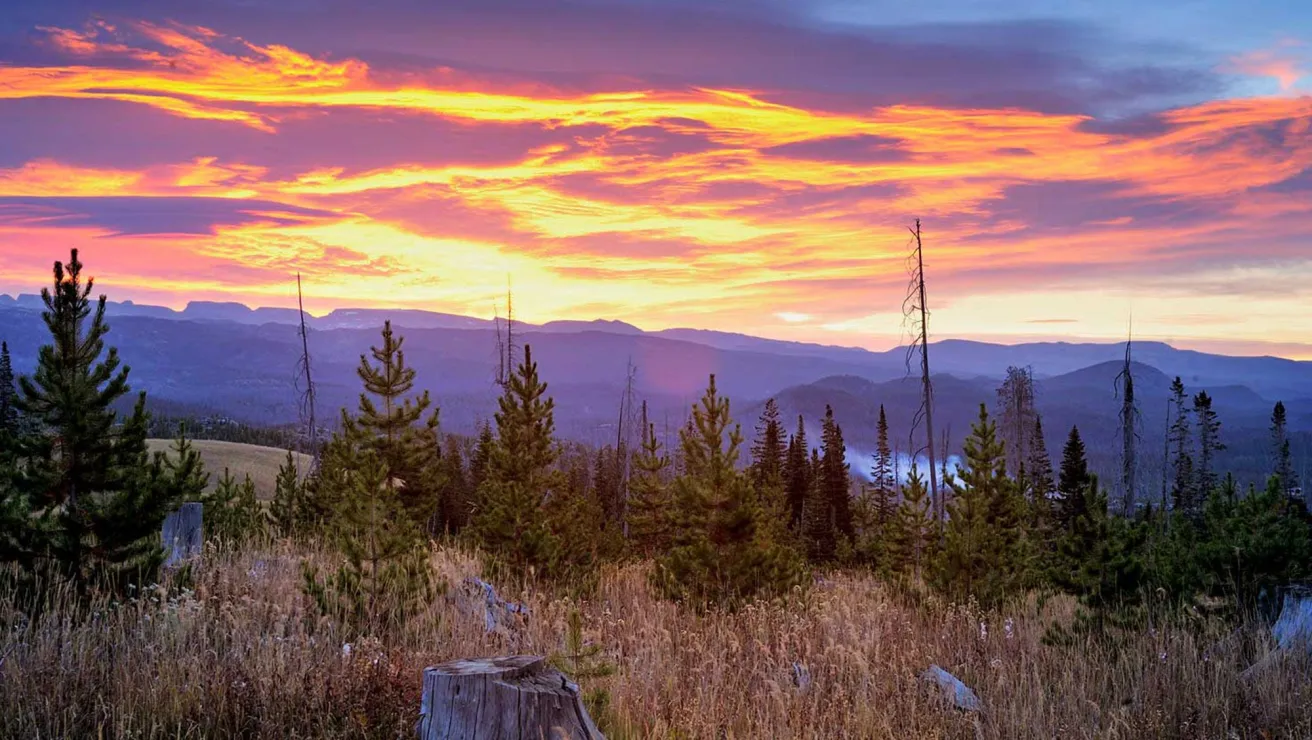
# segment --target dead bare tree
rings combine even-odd
[[[310,353],[308,347],[308,330],[304,308],[301,275],[297,273],[297,285],[299,320],[299,330],[302,342],[302,354],[298,363],[298,385],[302,378],[305,386],[301,389],[299,402],[301,422],[307,429],[312,460],[312,469],[317,469],[320,456],[320,451],[316,413],[316,393],[312,374]]]
[[[1004,443],[1005,459],[1008,473],[1018,477],[1034,446],[1033,437],[1037,415],[1035,390],[1032,368],[1013,367],[1008,368],[1004,382],[997,390],[997,399],[1000,435]]]
[[[935,518],[941,533],[945,517],[944,502],[939,487],[932,416],[933,408],[933,397],[928,350],[928,316],[924,270],[923,249],[920,220],[916,218],[915,227],[910,231],[915,241],[907,260],[910,276],[907,294],[903,304],[904,320],[909,323],[913,339],[907,350],[906,359],[907,373],[910,374],[912,360],[919,350],[922,388],[921,404],[913,418],[910,434],[913,460],[922,450],[928,455],[931,500]],[[919,448],[915,442],[915,434],[922,421],[924,425],[926,444]]]
[[[514,371],[515,346],[514,340],[513,295],[510,283],[510,279],[507,275],[507,317],[505,323],[504,338],[502,332],[502,322],[494,306],[494,324],[496,335],[498,358],[497,385],[504,388]]]
[[[1127,338],[1123,368],[1114,381],[1117,395],[1121,401],[1119,420],[1121,439],[1121,507],[1124,514],[1130,515],[1136,502],[1137,476],[1137,447],[1139,436],[1140,413],[1135,399],[1132,366],[1132,338]]]
[[[620,518],[623,523],[623,535],[628,538],[627,504],[629,467],[629,440],[625,429],[631,429],[632,422],[626,427],[626,420],[632,421],[633,409],[633,390],[637,369],[629,356],[626,368],[626,381],[624,393],[621,397],[617,425],[616,453],[620,494]]]

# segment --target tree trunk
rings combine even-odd
[[[420,720],[416,728],[420,740],[604,740],[580,700],[578,687],[567,680],[560,672],[549,667],[543,657],[513,656],[484,659],[458,660],[425,669]]]

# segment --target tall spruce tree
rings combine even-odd
[[[1052,463],[1045,443],[1041,417],[1036,414],[1028,458],[1025,464],[1028,488],[1031,498],[1030,504],[1032,509],[1031,525],[1040,529],[1051,526],[1053,504],[1052,495],[1056,489],[1053,474]]]
[[[846,448],[841,427],[837,424],[831,406],[827,405],[822,428],[822,441],[823,451],[820,478],[824,496],[831,510],[835,528],[840,541],[850,547],[855,533],[850,494],[851,482],[849,465],[846,461]]]
[[[995,606],[1020,588],[1026,575],[1020,527],[1021,504],[1015,482],[1006,476],[1004,446],[997,438],[995,425],[990,419],[985,405],[981,403],[979,417],[965,443],[966,468],[958,468],[956,477],[949,483],[954,495],[948,506],[949,514],[943,546],[934,574],[935,585],[951,597],[961,599],[973,597],[985,608]]]
[[[441,461],[443,486],[441,497],[442,520],[447,532],[454,534],[462,530],[468,523],[471,511],[473,496],[468,472],[465,465],[461,438],[451,434],[445,436]]]
[[[394,334],[388,320],[382,328],[382,345],[371,348],[372,364],[367,356],[361,354],[357,374],[364,387],[359,397],[358,413],[354,418],[343,411],[342,425],[345,437],[352,443],[374,452],[387,470],[387,486],[397,492],[404,508],[415,523],[427,529],[438,531],[444,528],[441,522],[440,482],[434,474],[441,471],[438,429],[439,419],[437,407],[424,418],[432,403],[428,390],[410,398],[417,372],[407,365],[403,348],[405,338]]]
[[[807,558],[813,563],[821,564],[830,563],[836,558],[838,549],[838,536],[833,505],[825,485],[825,475],[824,462],[817,450],[812,450],[811,466],[814,471],[810,479],[811,487],[804,504],[802,527],[802,537]]]
[[[803,571],[799,560],[790,549],[773,540],[748,476],[736,469],[742,437],[740,428],[732,422],[728,400],[718,395],[713,374],[704,397],[693,410],[691,431],[685,430],[680,439],[685,471],[674,480],[673,495],[675,518],[673,546],[659,561],[653,577],[658,588],[668,596],[698,607],[713,603],[732,608],[756,596],[781,594],[801,582]]]
[[[1283,402],[1277,402],[1274,407],[1271,418],[1271,426],[1272,448],[1274,460],[1273,473],[1282,489],[1287,494],[1298,488],[1299,484],[1292,460],[1291,445],[1287,430],[1287,414]]]
[[[803,416],[799,415],[797,429],[790,438],[785,461],[784,474],[786,489],[786,502],[789,525],[792,530],[800,531],[804,506],[811,486],[812,469]]]
[[[99,583],[117,589],[131,582],[152,579],[164,556],[159,536],[161,523],[183,495],[165,474],[162,455],[151,459],[146,449],[147,418],[144,393],[140,394],[133,412],[120,423],[112,405],[129,392],[127,367],[121,367],[116,349],[106,349],[105,296],[92,304],[93,279],[84,280],[77,250],[72,250],[68,263],[55,262],[53,287],[42,290],[44,322],[52,341],[40,349],[35,374],[20,379],[20,393],[14,406],[32,427],[14,448],[22,464],[10,484],[5,527],[18,529],[0,533],[0,558],[17,562],[27,571],[47,565],[82,589]]]
[[[1073,426],[1063,449],[1063,454],[1057,487],[1060,497],[1054,510],[1054,524],[1058,530],[1066,530],[1075,517],[1079,516],[1085,501],[1084,493],[1091,479],[1085,448],[1077,427]]]
[[[627,512],[631,548],[642,557],[654,557],[666,550],[671,543],[671,505],[669,482],[665,479],[670,466],[670,461],[655,433],[654,426],[648,419],[647,402],[643,402],[641,415],[642,437],[639,450],[634,460],[634,473],[630,485],[631,496]]]
[[[554,401],[546,395],[547,385],[540,380],[530,345],[525,345],[522,359],[507,382],[495,417],[497,436],[488,453],[487,467],[477,494],[480,507],[472,523],[474,538],[491,557],[492,568],[517,578],[556,575],[560,545],[550,527],[544,508],[550,495],[564,492],[564,481],[554,466],[559,451],[554,439]]]
[[[881,404],[877,426],[877,439],[876,452],[871,472],[872,507],[876,527],[881,530],[889,525],[897,509],[896,487],[897,483],[893,470],[894,464],[893,454],[888,439],[888,424],[883,404]]]
[[[1194,398],[1194,413],[1198,428],[1198,456],[1196,492],[1204,501],[1217,486],[1217,475],[1214,469],[1214,461],[1217,453],[1227,448],[1220,440],[1220,421],[1212,405],[1212,398],[1204,391],[1200,391]]]
[[[780,419],[777,403],[774,399],[768,399],[756,427],[756,435],[751,450],[751,463],[749,469],[753,484],[762,495],[763,500],[773,504],[775,496],[782,493],[784,486],[784,471],[788,449]]]
[[[1201,499],[1196,490],[1196,484],[1191,446],[1191,433],[1190,410],[1186,405],[1186,391],[1181,379],[1177,375],[1171,386],[1171,406],[1173,417],[1168,433],[1168,444],[1172,451],[1172,480],[1171,493],[1172,503],[1175,510],[1188,513],[1196,513],[1201,503]]]

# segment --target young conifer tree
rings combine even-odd
[[[264,516],[257,497],[255,486],[249,474],[240,482],[225,468],[214,489],[206,494],[202,500],[204,505],[204,532],[207,540],[218,543],[226,547],[235,547],[263,533]]]
[[[421,530],[409,517],[396,490],[388,484],[388,467],[373,449],[357,449],[354,463],[347,471],[348,485],[333,523],[332,538],[345,558],[337,570],[321,578],[317,568],[306,561],[302,565],[303,589],[322,614],[335,622],[347,640],[368,636],[387,641],[395,640],[406,623],[433,596],[433,584]]]
[[[936,586],[955,599],[973,597],[986,608],[996,605],[1019,588],[1025,575],[1020,527],[1021,502],[1014,482],[1006,475],[1003,445],[997,438],[995,425],[990,419],[985,405],[981,404],[979,418],[965,444],[966,467],[958,469],[956,478],[949,483],[954,495],[950,505],[943,550],[940,554],[935,574]]]
[[[803,571],[796,554],[771,538],[771,529],[764,521],[750,479],[736,468],[742,440],[741,429],[732,423],[728,400],[718,395],[713,374],[704,397],[693,410],[691,426],[680,435],[685,469],[674,481],[673,496],[675,515],[672,547],[659,561],[653,577],[659,589],[668,596],[697,607],[713,604],[734,607],[758,595],[775,596],[800,583]]]
[[[855,533],[850,491],[851,486],[850,467],[846,460],[846,448],[841,427],[835,419],[832,407],[828,405],[822,427],[822,441],[823,449],[821,473],[821,484],[826,498],[831,509],[838,542],[845,548],[851,548]]]
[[[208,486],[210,477],[198,452],[187,437],[185,424],[180,424],[177,436],[171,449],[172,455],[164,460],[164,469],[168,482],[175,490],[183,501],[190,502],[201,501]]]
[[[364,387],[360,395],[358,413],[352,417],[343,412],[344,436],[354,444],[374,452],[388,471],[387,486],[397,492],[413,522],[426,528],[441,516],[440,483],[434,476],[439,470],[440,451],[438,433],[438,409],[433,406],[427,390],[411,398],[417,371],[407,365],[403,348],[404,338],[393,333],[389,320],[383,325],[381,346],[371,348],[372,364],[367,356],[361,355],[357,373]],[[424,416],[431,406],[432,412]]]
[[[913,461],[906,484],[902,489],[902,499],[897,508],[888,539],[890,546],[882,568],[886,573],[911,573],[916,579],[921,578],[930,559],[933,541],[932,526],[927,487],[915,461]]]
[[[13,448],[21,466],[11,478],[6,528],[18,529],[0,533],[1,559],[17,562],[27,572],[48,566],[81,589],[100,584],[114,589],[153,578],[164,557],[159,534],[164,517],[175,508],[182,495],[164,475],[162,455],[151,459],[145,446],[148,423],[143,392],[131,414],[121,422],[112,406],[129,392],[127,367],[121,367],[116,349],[106,347],[105,296],[94,304],[89,300],[94,281],[83,278],[77,250],[72,250],[68,264],[55,262],[53,287],[42,290],[43,319],[52,341],[40,349],[35,374],[20,379],[20,392],[14,405],[31,427]]]
[[[269,517],[271,525],[278,534],[285,537],[294,537],[306,534],[314,513],[310,509],[306,489],[308,484],[300,478],[296,457],[289,449],[277,474],[274,493],[269,508]],[[346,466],[329,465],[328,461],[335,458],[325,454],[321,477],[318,482],[324,486],[332,486],[334,491],[341,490],[340,484],[347,480]],[[325,482],[324,475],[332,475],[331,483]],[[332,448],[332,441],[324,449]]]
[[[497,433],[495,441],[488,449],[487,467],[477,493],[479,507],[472,524],[474,539],[491,558],[489,566],[514,578],[553,577],[558,560],[560,545],[551,529],[544,507],[552,494],[564,495],[563,477],[553,468],[559,451],[554,438],[554,401],[546,395],[547,385],[540,380],[530,347],[526,344],[522,359],[506,384],[495,418]]]
[[[646,402],[642,406],[642,437],[640,447],[634,461],[634,474],[629,486],[631,496],[627,512],[631,546],[641,557],[655,557],[668,549],[671,539],[671,511],[670,488],[666,478],[670,465],[670,461],[655,433],[654,425],[648,421]]]

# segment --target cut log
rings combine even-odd
[[[166,556],[165,567],[176,566],[187,560],[200,557],[203,544],[203,533],[202,526],[203,504],[194,502],[183,503],[180,508],[167,516],[161,528],[163,546]]]
[[[424,673],[421,716],[416,728],[419,740],[605,740],[580,700],[578,688],[539,656],[512,656],[483,659],[459,660],[428,668]]]

